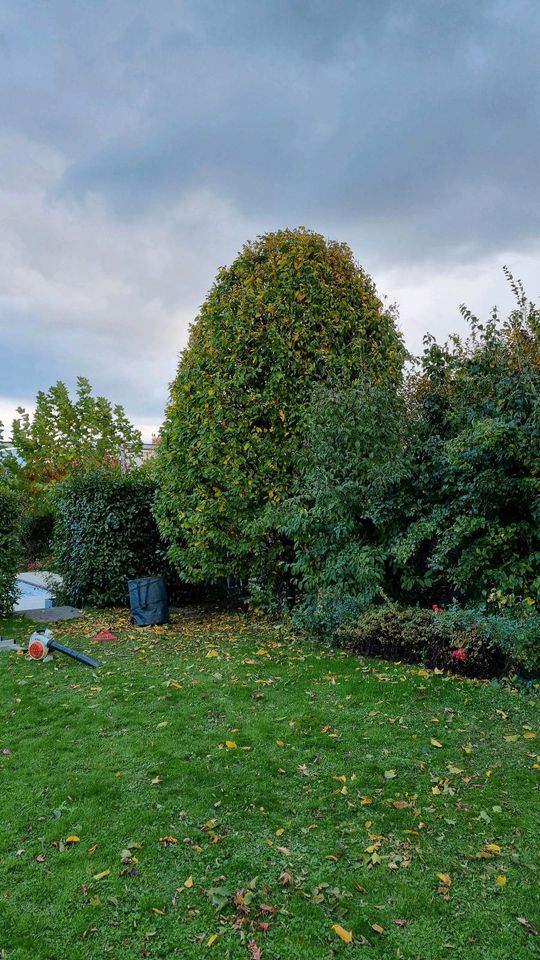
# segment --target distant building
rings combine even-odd
[[[150,443],[147,442],[142,444],[142,453],[140,458],[139,463],[143,463],[151,459],[156,455],[160,440],[159,436],[153,435]]]

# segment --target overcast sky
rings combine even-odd
[[[408,346],[418,351],[426,329],[441,337],[461,327],[458,305],[464,301],[479,313],[510,302],[501,268],[505,262],[524,280],[529,297],[540,300],[540,0],[180,0],[2,0],[0,14],[0,420],[9,423],[17,404],[30,406],[37,391],[61,379],[72,385],[78,373],[88,376],[96,389],[124,407],[147,438],[160,424],[167,391],[189,328],[219,266],[231,262],[244,241],[273,228],[303,224],[350,244],[359,262],[373,275],[380,293],[397,302]]]

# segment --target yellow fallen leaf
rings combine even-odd
[[[384,927],[378,924],[372,924],[372,929],[376,932],[380,934],[382,934],[385,932]]]
[[[79,843],[81,838],[75,835],[71,835],[66,838],[65,843],[74,844]]]
[[[536,739],[537,735],[534,731],[528,731],[523,734],[523,739]]]
[[[103,871],[102,871],[93,876],[94,881],[98,881],[105,878],[110,875],[110,870],[108,869]]]
[[[446,886],[450,886],[452,882],[449,874],[447,873],[437,873],[436,875],[439,880]]]
[[[256,653],[257,656],[267,656],[269,655],[267,650],[263,648],[260,649],[256,651]]]
[[[338,924],[333,924],[332,929],[337,936],[345,943],[351,943],[353,939],[353,935],[352,932],[345,930],[342,926]]]
[[[155,914],[163,916],[164,914],[165,916],[165,911],[161,909],[153,907],[152,910]]]
[[[227,749],[235,749],[237,746],[236,742],[231,740],[227,740],[225,743]]]
[[[206,654],[206,658],[219,658],[219,653],[218,651],[214,649],[210,649]]]
[[[151,780],[151,784],[155,785],[159,785],[162,782],[160,777],[158,776],[157,776],[152,779]]]
[[[506,735],[502,738],[507,742],[517,742],[519,739],[519,735],[515,734],[517,735]]]
[[[488,843],[490,844],[485,845],[484,849],[490,852],[495,853],[500,853],[502,852],[502,848],[498,844],[492,843]]]
[[[184,881],[184,887],[189,889],[193,887],[193,879],[191,875]]]
[[[443,746],[437,739],[433,738],[431,738],[430,742],[432,746],[436,747],[437,748],[442,748]]]
[[[282,836],[285,831],[284,832],[284,828],[280,828],[275,831],[275,835],[278,837]]]
[[[281,748],[283,748],[285,745],[284,741],[280,739],[277,739],[276,741],[276,745]]]
[[[502,875],[498,875],[495,882],[499,885],[502,886],[506,884],[507,880],[506,876]]]
[[[87,849],[87,852],[90,857],[91,856],[94,854],[97,848],[98,844],[96,844]]]
[[[218,939],[219,935],[219,934],[214,933],[208,938],[207,943],[207,947],[209,947],[213,946]]]

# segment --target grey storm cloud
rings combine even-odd
[[[540,71],[538,65],[540,10],[537,0],[341,0],[332,4],[321,0],[157,0],[97,0],[75,4],[70,0],[21,0],[0,10],[0,214],[3,222],[0,274],[0,398],[28,399],[58,377],[71,381],[83,372],[141,421],[159,422],[168,384],[189,326],[219,264],[230,261],[243,241],[266,229],[302,223],[350,242],[359,259],[406,301],[405,332],[419,343],[409,277],[418,278],[417,300],[422,317],[437,301],[421,268],[446,292],[459,274],[474,293],[469,271],[480,261],[520,256],[531,276],[540,240]],[[434,318],[432,326],[446,333],[447,317]]]

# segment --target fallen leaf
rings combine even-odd
[[[249,940],[248,943],[248,947],[250,960],[261,960],[262,954],[261,948],[259,948],[255,940]]]
[[[189,889],[193,887],[193,879],[191,875],[184,881],[184,887]]]
[[[506,876],[502,875],[498,875],[495,882],[499,885],[502,886],[506,884],[507,880]]]
[[[348,931],[338,924],[333,924],[332,929],[337,936],[345,943],[351,943],[353,939],[353,936],[352,932]]]
[[[178,841],[177,838],[173,836],[164,836],[159,839],[159,843],[163,846],[177,845]]]
[[[436,875],[439,880],[446,886],[450,886],[452,882],[449,874],[447,873],[437,873]]]
[[[388,780],[393,779],[397,777],[397,772],[393,769],[391,769],[384,772],[384,776],[386,780]]]
[[[408,920],[404,919],[394,919],[392,922],[396,925],[400,927],[402,927],[406,926],[409,922]]]
[[[35,859],[37,861],[35,862],[41,863],[45,862],[45,855],[43,854],[38,854]]]
[[[380,934],[384,934],[385,930],[383,929],[385,928],[380,925],[375,923],[371,925],[372,929],[376,932]]]
[[[442,748],[443,746],[444,745],[437,740],[438,739],[432,738],[430,740],[431,745],[437,748]]]
[[[75,835],[70,835],[65,839],[65,843],[68,844],[75,844],[80,843],[80,837],[79,837]]]
[[[98,881],[102,880],[110,875],[110,870],[108,869],[103,871],[102,871],[93,876],[93,880]]]
[[[225,743],[226,748],[229,749],[235,749],[237,746],[236,742],[231,740],[227,740]]]
[[[219,938],[219,934],[214,933],[208,938],[206,946],[209,947],[213,946],[218,939]]]

